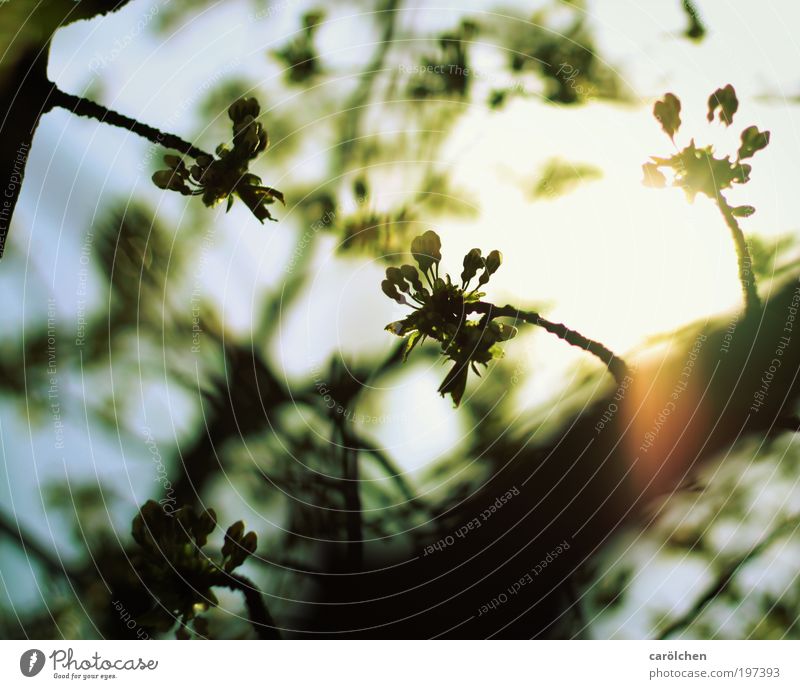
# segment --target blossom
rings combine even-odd
[[[486,367],[492,359],[501,357],[503,353],[498,343],[511,339],[516,333],[516,328],[497,323],[486,317],[476,320],[466,318],[485,294],[478,291],[501,265],[502,257],[499,251],[493,251],[484,258],[479,249],[472,249],[464,258],[460,284],[454,283],[449,274],[440,277],[441,242],[436,232],[428,231],[412,241],[411,253],[419,268],[409,265],[386,268],[386,278],[381,285],[383,292],[398,303],[412,307],[412,311],[406,318],[389,324],[386,329],[396,335],[406,339],[404,360],[416,345],[430,338],[440,343],[442,354],[454,364],[437,391],[443,396],[450,394],[455,406],[459,405],[464,393],[470,368],[479,376],[478,363]],[[470,291],[469,286],[480,270],[477,287]]]
[[[205,205],[211,207],[226,199],[229,210],[236,196],[244,202],[260,222],[273,218],[268,207],[277,200],[284,204],[283,194],[276,189],[263,185],[261,178],[249,171],[249,163],[260,155],[268,147],[268,136],[263,127],[256,119],[261,109],[255,98],[241,98],[231,105],[228,112],[233,124],[233,148],[222,144],[216,150],[216,156],[202,155],[195,158],[193,164],[187,166],[183,159],[175,155],[166,155],[164,159],[168,169],[157,171],[153,176],[154,183],[160,188],[179,192],[183,195],[200,195]]]

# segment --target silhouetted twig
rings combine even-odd
[[[49,100],[50,107],[60,107],[68,110],[77,115],[94,119],[107,124],[129,130],[154,143],[196,158],[202,156],[212,157],[201,149],[173,134],[163,132],[139,121],[107,108],[88,99],[65,93],[54,85]]]
[[[744,295],[746,310],[752,311],[761,309],[761,302],[757,289],[752,260],[743,232],[737,222],[732,209],[720,192],[716,193],[716,202],[727,225],[731,232],[737,255],[739,278]]]
[[[219,578],[214,585],[237,591],[243,594],[250,621],[259,639],[281,639],[280,633],[266,605],[260,592],[252,581],[241,575],[227,573]]]
[[[581,348],[601,360],[607,367],[618,383],[623,381],[630,371],[626,363],[606,346],[599,342],[586,337],[577,331],[569,328],[563,324],[551,322],[535,312],[529,311],[521,311],[510,305],[500,307],[484,302],[469,305],[470,309],[475,312],[484,314],[490,319],[501,317],[507,317],[526,322],[543,328],[573,346]]]

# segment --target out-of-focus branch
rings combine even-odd
[[[27,555],[31,555],[42,564],[47,571],[56,577],[63,577],[74,583],[78,581],[78,575],[73,569],[61,561],[59,557],[43,546],[32,536],[15,520],[0,512],[0,534],[4,534],[12,541]]]
[[[389,49],[392,43],[395,33],[400,0],[387,0],[384,7],[379,10],[379,17],[383,23],[383,30],[372,59],[365,69],[360,82],[343,109],[342,141],[338,149],[338,158],[339,168],[347,160],[358,137],[362,118],[376,78],[382,69]]]
[[[247,608],[250,621],[259,639],[281,639],[280,633],[266,605],[260,592],[253,582],[243,576],[229,573],[221,577],[215,582],[216,586],[227,588],[242,593]]]
[[[674,634],[690,626],[701,615],[703,611],[721,595],[727,591],[738,572],[747,564],[759,556],[780,537],[790,530],[794,531],[798,528],[799,516],[796,515],[785,519],[765,537],[748,550],[745,554],[727,566],[687,613],[665,627],[659,635],[659,639],[667,639]]]

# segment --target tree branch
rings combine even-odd
[[[62,562],[58,556],[52,553],[38,542],[15,520],[0,512],[0,534],[4,534],[11,540],[17,544],[26,555],[33,555],[52,575],[65,578],[74,583],[78,582],[78,575],[69,567]]]
[[[749,312],[761,310],[762,306],[758,292],[751,258],[743,232],[739,226],[736,218],[733,214],[733,210],[719,191],[716,192],[716,201],[726,223],[731,232],[737,254],[739,278],[744,297],[746,309]]]
[[[507,317],[526,322],[543,328],[573,346],[581,348],[601,360],[607,367],[619,384],[629,375],[630,371],[626,363],[606,346],[599,342],[586,337],[577,331],[571,329],[563,324],[551,322],[535,312],[521,311],[510,305],[499,307],[483,301],[469,306],[473,311],[484,314],[490,319],[501,317]]]
[[[382,68],[389,49],[392,45],[396,26],[396,20],[401,2],[397,0],[387,0],[385,6],[379,11],[385,23],[381,37],[377,44],[377,49],[372,59],[363,72],[361,81],[342,111],[344,119],[342,135],[342,142],[338,148],[338,170],[344,165],[358,136],[362,116],[376,77]]]
[[[46,74],[48,49],[36,46],[21,56],[13,67],[11,73],[3,83],[0,98],[7,108],[0,123],[0,177],[2,200],[0,204],[0,258],[2,258],[16,205],[23,186],[26,167],[34,136],[42,115],[47,112],[48,82]]]
[[[227,588],[242,593],[244,598],[251,624],[255,630],[259,639],[282,639],[280,633],[266,605],[260,592],[252,581],[241,575],[228,573],[221,576],[213,585]]]
[[[52,83],[52,91],[48,100],[50,107],[59,107],[66,109],[79,116],[91,118],[103,123],[129,130],[154,143],[195,158],[202,156],[212,157],[201,149],[173,134],[166,133],[84,98],[65,93]]]
[[[343,494],[345,501],[346,511],[345,515],[347,539],[347,565],[351,573],[363,570],[363,534],[362,511],[359,483],[359,454],[346,429],[344,419],[340,417],[336,424],[340,434],[343,465]]]

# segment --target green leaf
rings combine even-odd
[[[443,398],[446,394],[450,394],[455,407],[458,407],[465,391],[469,368],[468,363],[456,362],[439,387],[438,391]]]
[[[739,104],[734,88],[730,83],[724,87],[716,90],[709,98],[707,120],[712,123],[717,110],[719,108],[719,120],[728,126],[733,122],[733,116],[737,112]]]
[[[740,160],[752,157],[758,151],[766,148],[770,141],[770,131],[760,132],[756,126],[749,126],[741,134],[741,144],[738,153],[738,159]]]
[[[402,320],[393,322],[387,325],[384,329],[395,335],[403,337],[414,329],[414,326],[410,325],[407,318]]]
[[[751,165],[742,163],[738,165],[734,166],[731,177],[733,181],[743,184],[749,181],[750,177],[750,173],[752,169]]]
[[[406,343],[403,353],[403,361],[405,362],[413,349],[420,340],[422,336],[419,331],[413,331],[409,336]]]
[[[572,192],[579,186],[602,178],[603,174],[602,170],[590,164],[568,161],[556,157],[547,161],[543,167],[539,178],[532,192],[532,199],[553,199]]]
[[[197,545],[202,547],[206,544],[208,535],[213,531],[216,526],[216,512],[212,509],[207,509],[196,519],[192,529]]]
[[[747,205],[731,208],[731,213],[736,217],[742,217],[744,218],[749,217],[755,213],[756,209],[752,206]]]
[[[669,137],[673,139],[681,124],[680,114],[681,108],[681,104],[678,98],[672,93],[666,93],[662,100],[656,102],[654,106],[653,113],[655,117],[660,123],[662,128]]]
[[[693,40],[698,42],[702,40],[706,33],[706,30],[700,18],[696,9],[690,0],[683,0],[683,8],[687,15],[689,21],[689,25],[684,33],[685,36]]]

